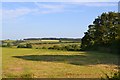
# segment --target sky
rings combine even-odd
[[[2,2],[2,7],[0,7],[0,12],[2,16],[2,39],[12,39],[17,40],[15,39],[34,38],[49,37],[66,38],[81,38],[84,36],[84,32],[86,32],[88,28],[88,25],[92,24],[93,20],[102,14],[104,12],[108,12],[113,11],[117,12],[118,10],[118,3],[116,2],[75,2]]]

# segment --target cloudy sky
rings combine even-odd
[[[114,11],[117,12],[118,10],[118,3],[116,2],[90,2],[92,3],[84,2],[85,3],[81,2],[2,2],[2,7],[0,7],[0,12],[2,16],[2,38],[5,39],[20,39],[34,37],[62,37],[75,38],[79,38],[83,37],[84,33],[88,28],[86,27],[91,24],[92,24],[93,20],[99,16],[104,12]]]

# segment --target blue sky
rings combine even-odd
[[[80,38],[84,36],[84,32],[87,31],[88,27],[86,26],[91,25],[95,18],[96,18],[102,14],[100,13],[112,11],[118,12],[118,3],[116,2],[96,2],[90,3],[74,2],[3,2],[2,4],[2,8],[0,8],[2,12],[2,38],[5,39],[19,39],[35,37],[35,38],[40,37],[58,37],[76,38]]]

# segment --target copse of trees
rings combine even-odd
[[[27,43],[26,46],[26,48],[32,48],[32,45]]]
[[[26,44],[20,44],[16,47],[19,48],[32,48],[32,45],[28,43]]]
[[[81,48],[83,50],[100,50],[105,51],[118,53],[120,48],[120,20],[119,15],[120,17],[120,13],[113,12],[109,12],[107,13],[102,13],[102,15],[97,17],[93,22],[93,24],[88,26],[89,29],[85,33],[84,37],[81,39],[82,43]]]
[[[7,46],[7,47],[11,47],[11,45],[8,41]]]
[[[7,44],[1,44],[2,47],[12,47],[12,44],[9,42],[5,43]]]

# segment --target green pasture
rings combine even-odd
[[[104,78],[104,73],[108,74],[109,75],[114,72],[117,71],[118,56],[116,55],[111,54],[107,53],[91,52],[70,51],[64,51],[52,50],[42,49],[38,49],[14,48],[2,48],[2,77],[5,78],[43,78],[99,78],[103,76]]]

